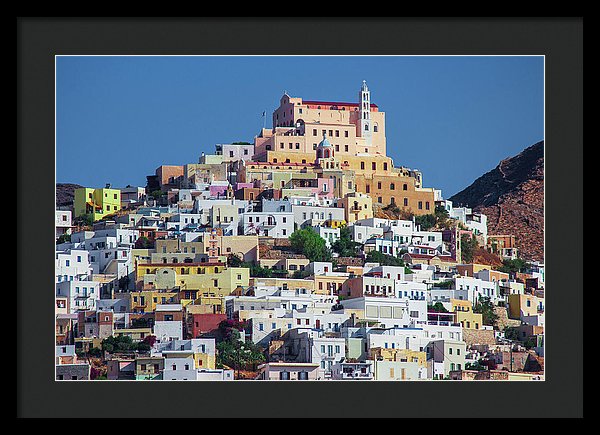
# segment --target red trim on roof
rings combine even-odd
[[[336,106],[357,107],[359,106],[359,103],[338,102],[324,101],[303,100],[301,104],[311,105],[315,105]],[[378,107],[375,103],[370,103],[371,108],[372,107]]]

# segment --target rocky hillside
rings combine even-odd
[[[455,206],[467,206],[488,216],[488,234],[514,234],[521,257],[528,260],[544,261],[544,142],[540,141],[524,150],[516,156],[502,160],[497,167],[480,177],[467,188],[449,198]]]
[[[74,196],[74,189],[84,187],[77,184],[63,183],[56,183],[56,207],[65,206],[70,206],[73,204]]]

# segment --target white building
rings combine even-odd
[[[484,241],[488,242],[487,241],[487,216],[481,213],[473,212],[471,208],[463,207],[453,207],[449,213],[450,218],[456,219],[458,220],[471,230],[473,230],[476,234],[484,236]]]
[[[340,228],[333,228],[322,226],[316,226],[312,228],[317,232],[320,237],[324,239],[327,247],[330,248],[336,241],[340,239]]]
[[[334,220],[339,221],[345,221],[345,211],[343,208],[306,205],[292,204],[292,209],[295,223],[301,228],[305,226],[320,226],[325,222]]]
[[[100,298],[100,282],[81,280],[74,280],[72,281],[63,281],[55,283],[56,289],[56,296],[61,297],[65,297],[69,299],[70,312],[75,313],[80,310],[97,310],[97,303]]]
[[[68,250],[55,252],[55,272],[56,282],[70,281],[77,280],[82,280],[88,277],[92,272],[92,267],[89,260],[87,251],[78,249],[66,249]]]
[[[416,327],[418,321],[427,322],[427,300],[421,300],[402,299],[389,297],[375,297],[366,296],[362,297],[343,300],[342,304],[345,309],[363,309],[365,320],[376,323],[382,327],[392,328],[390,327],[403,328]]]
[[[288,238],[294,231],[294,214],[290,212],[245,212],[240,222],[241,226],[241,235],[254,235],[265,236],[276,238]]]
[[[72,212],[69,210],[55,210],[55,233],[57,238],[64,234],[71,234],[72,228]]]

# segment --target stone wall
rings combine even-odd
[[[496,342],[493,330],[481,330],[469,329],[463,328],[463,340],[467,345],[480,344],[495,345]]]

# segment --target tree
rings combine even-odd
[[[404,261],[400,258],[385,254],[384,254],[376,250],[374,250],[367,253],[366,258],[366,262],[373,262],[381,264],[379,265],[392,266],[403,266],[405,265]]]
[[[94,221],[92,214],[84,214],[79,216],[74,219],[74,223],[75,225],[84,226],[92,226]]]
[[[311,262],[317,261],[326,262],[331,261],[332,257],[330,249],[326,245],[325,241],[311,226],[294,231],[289,238],[292,249],[296,252],[304,254]]]
[[[472,363],[471,362],[467,362],[465,365],[465,370],[473,370],[482,371],[487,370],[487,367],[486,366],[481,364],[479,361],[476,361]]]
[[[434,212],[436,219],[436,226],[441,229],[450,229],[454,220],[450,218],[449,213],[443,206],[437,205]]]
[[[494,305],[489,297],[485,297],[479,296],[478,300],[473,308],[473,312],[482,314],[482,320],[484,325],[494,326],[495,328],[499,316],[496,314]]]
[[[358,248],[361,244],[352,240],[351,235],[351,230],[346,226],[340,227],[340,238],[332,244],[332,250],[338,254],[343,257],[355,257],[358,253]]]
[[[248,267],[247,264],[249,263],[244,262],[238,255],[234,254],[228,256],[227,261],[229,267]]]
[[[508,340],[515,341],[520,341],[520,338],[519,329],[515,327],[511,327],[507,326],[504,330],[504,338]]]
[[[503,265],[497,268],[497,270],[506,273],[513,275],[519,272],[523,272],[529,267],[529,263],[524,260],[520,258],[514,259],[503,259]]]
[[[235,328],[229,328],[229,336],[217,344],[217,366],[227,365],[236,369],[249,369],[254,370],[256,365],[265,361],[264,350],[259,346],[253,343],[251,340],[245,341],[240,340],[240,332]],[[221,321],[220,328],[223,323]]]
[[[71,235],[66,233],[61,235],[57,238],[56,244],[60,244],[70,242],[71,240]]]
[[[430,306],[428,306],[428,311],[439,313],[446,313],[450,312],[444,307],[444,305],[440,302],[439,301],[434,304]]]
[[[120,290],[128,289],[129,281],[130,280],[128,276],[122,276],[118,281],[118,286]]]
[[[422,231],[426,231],[430,229],[435,226],[437,222],[437,217],[433,214],[427,214],[423,215],[415,216],[415,223],[419,225],[420,225]]]
[[[152,192],[151,191],[150,196],[152,196],[155,200],[159,200],[162,197],[163,193],[161,190],[156,190]]]
[[[446,280],[435,284],[435,287],[438,288],[444,289],[448,289],[452,287],[454,283],[454,280]]]
[[[143,339],[143,343],[147,344],[151,347],[153,347],[156,342],[156,336],[152,335],[148,335]]]
[[[155,343],[149,338],[154,336],[145,337],[149,340],[144,339],[144,341],[134,343],[131,337],[123,335],[124,336],[110,336],[101,341],[101,349],[109,353],[122,352],[145,351],[149,351],[152,346],[150,343]],[[153,340],[157,340],[155,336]]]
[[[476,249],[479,247],[477,240],[474,235],[470,234],[461,234],[461,258],[463,263],[472,263]]]
[[[135,244],[135,248],[138,249],[149,249],[153,247],[153,243],[146,237],[145,236],[141,236],[136,240]]]

